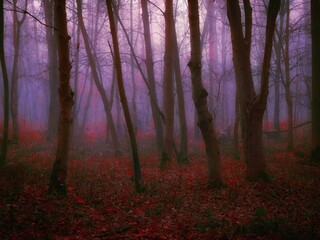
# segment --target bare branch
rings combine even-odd
[[[30,16],[42,25],[46,27],[53,28],[51,29],[58,30],[53,26],[51,26],[43,22],[38,18],[26,10],[23,9],[17,6],[16,5],[17,10],[4,8],[4,10],[14,12],[22,13]],[[7,0],[6,0],[9,4],[14,5],[11,1]]]

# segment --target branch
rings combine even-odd
[[[44,23],[38,18],[26,10],[23,9],[17,6],[16,5],[17,10],[4,8],[4,10],[14,12],[22,13],[30,16],[42,25],[46,27],[53,28],[51,29],[58,30],[58,29],[53,26],[48,25],[45,23]],[[6,0],[9,4],[14,5],[11,1],[7,0]]]

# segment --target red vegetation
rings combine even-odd
[[[165,169],[158,169],[159,164],[155,156],[141,156],[143,176],[147,189],[144,193],[139,194],[134,191],[133,175],[130,157],[113,158],[102,154],[94,145],[89,148],[84,146],[72,151],[69,168],[68,191],[68,199],[50,199],[46,196],[49,176],[53,158],[53,148],[45,145],[37,144],[25,146],[10,146],[9,164],[0,170],[0,239],[207,239],[292,239],[318,239],[320,234],[320,167],[306,164],[292,153],[280,152],[268,155],[270,170],[273,177],[270,183],[251,183],[245,180],[245,166],[243,162],[234,160],[227,156],[223,157],[222,168],[225,185],[224,189],[207,189],[207,170],[205,154],[199,149],[190,157],[191,163],[187,165],[179,165],[173,162]]]

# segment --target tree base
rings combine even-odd
[[[161,154],[160,167],[161,168],[165,168],[170,160],[168,153],[165,151],[164,150]]]

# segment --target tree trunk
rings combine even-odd
[[[160,159],[164,146],[163,138],[164,140],[163,132],[163,128],[162,123],[161,116],[157,108],[158,104],[156,88],[156,84],[154,71],[153,64],[154,66],[153,58],[150,29],[149,18],[148,8],[147,4],[147,0],[141,0],[142,16],[144,31],[145,50],[146,54],[146,65],[148,78],[149,90],[150,100],[153,119],[154,127],[155,125],[156,136],[157,150]]]
[[[0,157],[0,166],[5,165],[6,161],[7,151],[8,141],[9,119],[9,83],[7,69],[5,56],[4,43],[4,13],[3,0],[0,0],[0,57],[2,73],[3,81],[4,100],[3,105],[4,113],[3,132],[1,148]]]
[[[184,95],[182,78],[180,65],[179,50],[177,40],[175,25],[175,24],[172,20],[172,42],[171,42],[173,50],[172,54],[173,56],[174,74],[176,85],[177,96],[178,104],[179,115],[180,135],[180,151],[177,156],[179,164],[180,163],[187,163],[188,161],[188,139],[187,126],[185,108],[185,102]]]
[[[58,120],[59,112],[59,105],[58,87],[59,83],[58,78],[58,70],[57,47],[57,41],[54,29],[50,28],[51,27],[46,27],[46,37],[48,49],[48,56],[49,88],[50,94],[49,103],[48,122],[46,136],[47,139],[50,143],[57,135],[58,131],[59,119]],[[45,19],[47,25],[54,26],[53,11],[54,0],[43,0],[44,5]]]
[[[287,106],[288,130],[288,143],[287,148],[289,151],[293,149],[293,107],[291,89],[290,65],[289,45],[290,37],[290,7],[289,0],[285,0],[286,7],[285,5],[286,11],[286,18],[285,39],[284,59],[285,71],[285,79],[283,83],[284,84],[285,92],[285,97]]]
[[[78,16],[79,26],[81,30],[85,46],[86,52],[88,57],[89,63],[91,70],[93,79],[96,86],[101,97],[106,115],[108,125],[108,129],[110,130],[112,138],[114,150],[114,152],[116,156],[120,154],[118,137],[116,132],[112,114],[110,104],[103,86],[99,78],[97,70],[97,65],[94,58],[93,53],[92,53],[89,41],[89,37],[86,31],[82,15],[82,2],[81,0],[77,0],[77,12]]]
[[[72,121],[72,117],[73,93],[70,86],[70,78],[71,66],[69,54],[69,44],[70,36],[68,35],[66,9],[66,0],[54,0],[54,20],[56,31],[57,40],[59,65],[59,99],[60,107],[59,124],[58,143],[55,161],[53,167],[51,174],[51,178],[48,192],[49,196],[56,195],[60,197],[66,197],[67,195],[66,181],[67,175],[67,167],[70,137],[70,133]]]
[[[110,28],[112,36],[114,52],[114,59],[115,65],[117,72],[117,79],[119,92],[121,101],[126,122],[128,133],[130,138],[132,154],[134,171],[135,181],[135,188],[138,193],[143,190],[142,178],[141,173],[139,156],[134,127],[131,118],[129,109],[126,95],[123,81],[122,68],[119,48],[116,28],[114,18],[112,6],[112,1],[106,0],[108,14],[109,18]]]
[[[189,19],[190,29],[191,53],[191,57],[190,61],[188,65],[190,69],[191,74],[192,88],[193,100],[196,108],[198,119],[198,126],[199,126],[205,143],[207,156],[208,160],[208,173],[209,171],[208,182],[209,186],[217,186],[221,185],[221,164],[219,144],[218,143],[213,124],[213,120],[208,110],[207,99],[208,94],[204,87],[202,82],[201,63],[200,29],[199,28],[199,19],[198,0],[188,0]]]
[[[165,3],[165,49],[164,58],[163,93],[163,104],[165,119],[164,150],[162,156],[161,162],[161,166],[165,166],[167,162],[171,159],[173,154],[174,136],[174,94],[173,55],[172,56],[173,49],[172,45],[173,41],[173,31],[172,27],[174,23],[173,16],[173,2],[170,0],[166,0]]]
[[[311,23],[312,45],[312,151],[310,159],[313,162],[320,162],[320,70],[319,66],[320,58],[320,13],[319,15],[320,9],[320,2],[317,0],[311,0]]]
[[[235,69],[237,90],[239,95],[239,100],[241,116],[241,128],[244,150],[244,158],[247,165],[247,176],[249,180],[258,180],[266,177],[266,167],[263,147],[262,124],[267,102],[269,83],[269,74],[272,49],[272,42],[274,34],[276,19],[280,6],[280,0],[270,0],[268,8],[265,44],[265,48],[260,82],[261,86],[259,95],[256,94],[253,82],[250,57],[252,32],[252,9],[249,0],[244,0],[244,9],[245,15],[244,17],[245,35],[242,29],[241,12],[238,0],[227,0],[227,13],[231,30],[231,36],[233,52],[233,58]]]
[[[18,121],[19,105],[19,95],[18,91],[19,69],[20,68],[19,63],[20,46],[21,40],[21,28],[27,14],[23,14],[23,16],[19,21],[17,10],[17,0],[13,0],[13,38],[14,54],[12,70],[11,79],[11,110],[12,122],[13,138],[13,142],[18,143],[19,139],[19,125]],[[25,6],[27,5],[27,1],[25,1]]]

